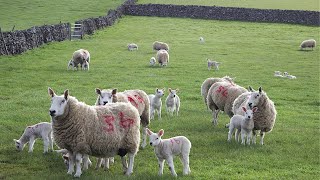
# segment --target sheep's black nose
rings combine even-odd
[[[252,116],[248,116],[249,120],[251,117]]]
[[[54,109],[53,111],[49,110],[50,116],[54,116],[56,112]]]
[[[175,97],[175,95],[172,96]]]
[[[248,103],[249,107],[252,108],[252,103]]]
[[[151,147],[152,146],[152,142],[150,142]]]
[[[104,101],[103,103],[104,105],[108,103],[108,101]]]

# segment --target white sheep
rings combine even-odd
[[[78,67],[79,63],[82,69],[85,62],[90,63],[90,55],[89,51],[88,51],[84,49],[80,49],[76,51],[73,54],[72,58],[68,63],[68,69],[67,67],[68,71],[71,65],[73,69],[78,69]]]
[[[150,66],[154,66],[156,63],[156,58],[155,57],[151,57],[150,62]]]
[[[264,137],[266,132],[271,132],[274,126],[276,118],[277,112],[274,105],[273,101],[269,99],[269,98],[265,92],[264,91],[263,92],[261,86],[258,91],[254,91],[252,88],[249,92],[241,94],[234,102],[233,105],[233,110],[234,114],[244,115],[243,111],[241,109],[243,106],[247,108],[254,109],[252,108],[256,107],[259,109],[255,113],[253,117],[254,124],[253,135],[253,140],[252,140],[255,145],[256,141],[256,131],[259,130],[261,139],[260,140],[260,144],[263,145],[264,143]]]
[[[167,97],[165,102],[166,104],[166,109],[167,113],[171,115],[172,117],[175,110],[176,112],[177,117],[179,112],[180,106],[180,99],[178,95],[177,96],[177,91],[178,93],[179,89],[173,90],[170,88],[168,89],[169,93]]]
[[[165,50],[159,50],[156,55],[158,62],[160,66],[167,66],[167,65],[169,62],[169,53]]]
[[[158,119],[161,119],[161,113],[162,103],[161,99],[164,95],[164,93],[165,89],[163,88],[164,89],[159,89],[157,88],[155,92],[155,94],[151,94],[147,96],[149,96],[150,103],[150,107],[151,119],[155,119],[154,118],[155,111],[157,111],[158,115]]]
[[[155,41],[153,44],[153,50],[159,51],[160,50],[164,50],[169,51],[169,45],[168,44],[163,42]]]
[[[189,157],[191,146],[191,142],[184,136],[179,136],[173,137],[169,139],[161,139],[164,133],[164,130],[162,129],[157,133],[153,133],[151,130],[147,129],[147,132],[149,136],[150,140],[150,145],[154,147],[154,151],[157,157],[159,166],[159,171],[158,173],[160,177],[163,173],[164,161],[166,160],[167,162],[172,175],[177,176],[176,171],[175,173],[173,158],[174,156],[179,155],[181,160],[183,164],[183,175],[187,175],[191,173],[190,167],[189,164]]]
[[[312,51],[316,46],[316,41],[314,39],[310,39],[308,40],[304,40],[300,45],[300,49],[303,50],[305,48],[312,48]]]
[[[282,73],[279,71],[274,71],[274,76],[277,77],[283,77]]]
[[[203,37],[200,37],[199,39],[200,43],[204,43],[205,41]]]
[[[47,153],[48,151],[49,145],[52,151],[53,150],[52,131],[52,127],[51,123],[46,122],[42,122],[32,126],[28,126],[24,131],[24,132],[20,138],[19,140],[14,139],[15,144],[16,148],[18,151],[22,151],[27,142],[28,144],[29,142],[29,153],[33,152],[33,147],[36,139],[41,138],[43,141],[44,149],[44,153]]]
[[[130,43],[132,44],[128,44],[127,47],[129,51],[138,50],[138,45],[134,43]]]
[[[284,77],[291,79],[296,79],[296,76],[292,75],[291,76],[288,72],[284,72],[283,74],[283,78]]]
[[[208,70],[211,70],[211,67],[214,67],[215,70],[219,70],[219,66],[221,63],[216,61],[210,60],[212,59],[207,59],[207,64]]]
[[[239,134],[241,131],[241,137],[242,141],[241,144],[245,144],[245,139],[247,136],[247,144],[250,145],[250,143],[252,135],[252,131],[254,127],[253,114],[254,113],[257,111],[257,107],[255,107],[251,110],[252,109],[247,109],[244,107],[242,107],[243,113],[244,111],[244,116],[240,115],[233,115],[233,116],[230,120],[229,130],[228,135],[228,140],[230,143],[232,135],[234,131],[234,129],[238,129],[237,130],[235,137],[235,139],[238,143],[239,139]]]
[[[53,134],[56,144],[63,149],[67,149],[70,153],[70,159],[69,163],[68,174],[72,174],[74,171],[74,161],[76,164],[76,170],[75,177],[80,177],[82,173],[81,166],[82,158],[84,161],[88,160],[88,155],[99,157],[113,157],[118,154],[123,159],[126,154],[128,154],[129,160],[128,168],[123,167],[124,171],[126,168],[126,175],[130,175],[133,171],[134,158],[139,149],[140,137],[140,121],[139,112],[130,103],[113,103],[102,106],[90,106],[78,101],[75,97],[70,96],[68,90],[65,90],[63,95],[57,96],[51,88],[48,88],[48,92],[51,98],[51,106],[49,110],[52,121]],[[83,171],[89,168],[85,165]],[[82,164],[87,165],[87,161]]]

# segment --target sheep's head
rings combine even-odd
[[[255,107],[252,109],[248,109],[248,110],[244,107],[242,107],[242,109],[244,112],[245,119],[252,119],[253,115],[253,113],[255,113],[256,112],[258,108],[256,107]]]
[[[156,89],[156,94],[154,94],[158,97],[160,97],[164,96],[164,94],[165,88],[161,89],[156,88],[158,89]]]
[[[21,140],[18,140],[14,139],[16,149],[19,151],[22,151],[24,147],[24,144],[19,141]]]
[[[159,145],[161,141],[161,137],[163,136],[164,132],[164,130],[163,129],[159,130],[159,132],[158,133],[154,133],[150,130],[147,128],[146,131],[147,129],[147,133],[149,136],[150,144],[151,146],[155,146]]]
[[[59,96],[57,96],[53,90],[49,87],[48,90],[48,94],[50,95],[51,99],[51,106],[49,110],[50,116],[54,117],[63,115],[65,111],[65,107],[66,108],[69,95],[69,90],[65,90],[63,95]]]
[[[117,89],[110,90],[110,89],[105,90],[101,90],[98,88],[96,88],[96,92],[98,95],[98,105],[104,105],[108,103],[112,103],[113,101],[113,99],[116,93]]]
[[[168,89],[169,93],[169,97],[171,98],[175,98],[177,94],[177,93],[179,90],[180,89],[173,90],[170,88]]]
[[[252,91],[248,100],[248,106],[251,108],[249,109],[253,109],[253,107],[257,106],[259,102],[261,97],[262,97],[263,93],[262,89],[260,86],[258,91],[253,91],[252,87],[251,90]]]

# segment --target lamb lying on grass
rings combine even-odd
[[[138,50],[138,45],[134,43],[130,43],[132,44],[128,44],[127,47],[129,51]]]
[[[30,126],[27,127],[22,135],[19,140],[14,139],[15,144],[16,148],[18,151],[22,151],[26,143],[29,143],[29,153],[33,152],[33,148],[35,141],[37,138],[41,138],[43,139],[44,149],[44,153],[46,153],[48,152],[48,148],[50,145],[51,149],[52,150],[53,150],[52,131],[52,127],[51,123],[46,122],[43,122]]]
[[[151,130],[147,129],[147,134],[149,135],[150,141],[150,145],[154,147],[154,151],[157,157],[159,166],[159,170],[158,174],[161,176],[163,173],[164,161],[166,160],[167,162],[172,175],[177,177],[177,175],[174,168],[173,157],[177,155],[179,155],[181,160],[183,164],[183,175],[187,175],[191,173],[189,165],[189,157],[191,146],[191,142],[184,136],[178,136],[168,139],[161,139],[164,133],[164,130],[162,129],[157,133],[153,133]]]
[[[274,74],[275,77],[283,77],[281,72],[279,71],[275,71]]]
[[[199,39],[200,43],[204,43],[205,41],[203,37],[200,37]]]
[[[290,79],[296,79],[296,76],[292,75],[291,76],[288,72],[284,72],[283,75],[283,77]]]

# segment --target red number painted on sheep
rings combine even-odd
[[[227,97],[228,95],[228,89],[223,86],[219,86],[219,87],[216,91],[216,93],[220,93],[223,95],[221,96]]]
[[[128,100],[133,106],[138,107],[138,105],[136,101],[134,100],[135,99],[130,96],[128,96]]]
[[[134,119],[128,118],[126,118],[124,117],[124,113],[123,112],[119,112],[120,122],[120,126],[125,129],[130,128],[134,123]]]
[[[115,118],[111,115],[107,115],[103,117],[105,118],[104,121],[107,125],[107,127],[102,128],[107,132],[112,132],[114,131],[114,127],[113,123],[115,120]]]

